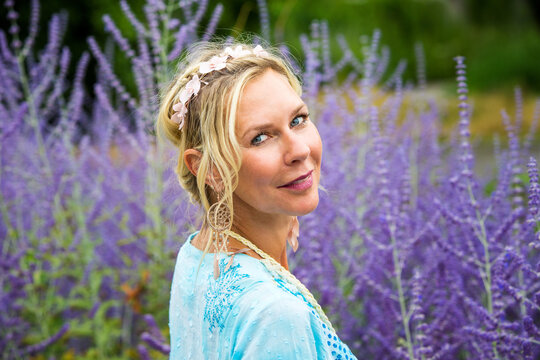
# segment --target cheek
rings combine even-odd
[[[317,129],[313,126],[313,130],[310,135],[309,138],[309,146],[311,151],[311,155],[312,157],[318,165],[320,165],[322,156],[322,142],[319,134]]]
[[[239,174],[240,178],[240,183],[245,183],[243,184],[252,183],[263,184],[270,181],[274,174],[274,159],[265,152],[263,151],[257,151],[249,152],[243,154],[242,163]]]

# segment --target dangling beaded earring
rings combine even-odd
[[[293,250],[293,252],[296,252],[298,248],[299,244],[297,239],[299,235],[299,224],[298,220],[296,216],[295,215],[292,219],[287,237],[287,241]]]
[[[213,242],[215,250],[214,257],[214,278],[217,279],[220,274],[218,254],[220,252],[226,252],[226,244],[223,232],[231,230],[232,218],[231,213],[229,208],[218,194],[218,201],[209,207],[207,214],[207,222],[211,229],[211,233],[210,240]]]

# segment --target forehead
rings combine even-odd
[[[263,117],[267,120],[270,118],[277,118],[289,115],[302,101],[299,96],[292,87],[285,76],[270,69],[261,74],[247,83],[240,97],[239,102],[237,118],[237,127],[240,129],[248,125],[249,122],[255,121],[259,118]]]

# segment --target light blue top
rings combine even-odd
[[[190,236],[178,253],[172,284],[169,317],[171,344],[170,359],[258,359],[262,360],[269,359],[356,359],[349,349],[321,320],[318,314],[295,287],[272,273],[258,260],[245,254],[235,254],[232,266],[225,272],[230,256],[220,254],[220,277],[215,281],[213,274],[213,264],[214,254],[208,254],[204,257],[197,276],[197,268],[203,252],[193,246],[191,242],[196,233]]]

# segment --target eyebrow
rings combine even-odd
[[[254,131],[258,132],[263,131],[269,128],[273,125],[273,122],[268,122],[252,127],[248,127],[244,132],[241,137],[242,138],[243,138],[250,132]],[[291,118],[299,113],[302,108],[307,107],[307,105],[303,102],[298,106],[290,113],[289,118]]]
[[[297,114],[299,113],[302,108],[307,107],[307,105],[303,102],[291,112],[289,116],[291,118]]]

